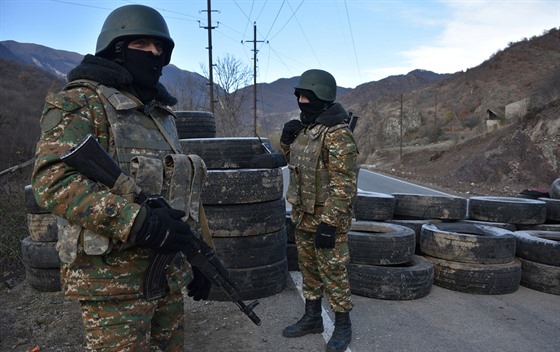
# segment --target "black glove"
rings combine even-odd
[[[178,252],[182,250],[187,246],[192,244],[194,237],[189,225],[181,220],[186,213],[180,210],[168,208],[155,208],[153,209],[146,205],[143,206],[146,211],[146,215],[143,223],[140,229],[136,234],[136,244],[153,249],[157,252],[165,254],[169,254]]]
[[[281,136],[280,140],[282,144],[288,145],[292,143],[295,139],[296,138],[299,131],[303,128],[303,123],[299,120],[294,120],[296,119],[288,121],[285,125],[284,125]]]
[[[204,300],[208,299],[211,287],[211,281],[205,277],[205,276],[198,268],[193,266],[192,269],[193,274],[193,278],[187,287],[188,291],[188,296],[193,298],[195,301]]]
[[[317,228],[315,238],[315,248],[322,249],[331,249],[335,247],[336,234],[336,227],[327,224],[322,221]]]

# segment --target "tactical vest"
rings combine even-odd
[[[290,171],[290,180],[286,196],[288,201],[295,207],[300,209],[309,214],[313,214],[316,205],[324,205],[329,195],[329,181],[328,171],[322,158],[322,148],[326,134],[347,126],[347,124],[340,124],[330,127],[323,125],[316,125],[304,132],[300,132],[294,141],[290,146],[290,162],[288,166]]]
[[[110,192],[121,195],[130,201],[134,201],[134,194],[131,190],[138,186],[146,195],[163,195],[174,208],[185,210],[189,220],[198,219],[200,191],[202,180],[206,174],[206,169],[202,159],[194,155],[181,154],[181,146],[177,135],[172,111],[166,107],[157,103],[144,106],[117,90],[89,80],[78,80],[67,84],[65,90],[84,86],[96,91],[102,102],[111,128],[111,140],[109,153],[128,175],[127,182],[117,182]],[[78,252],[84,252],[89,255],[100,255],[109,253],[114,245],[110,239],[59,218],[59,234],[64,240],[59,239],[58,251],[62,261],[70,264],[75,258]],[[119,243],[119,249],[125,249],[131,245]]]

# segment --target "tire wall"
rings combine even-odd
[[[202,201],[217,254],[224,263],[229,272],[231,281],[238,287],[241,300],[251,300],[271,296],[284,290],[287,283],[288,272],[287,247],[286,208],[283,196],[283,181],[281,168],[263,169],[247,168],[247,161],[263,152],[259,141],[251,138],[214,138],[204,139],[180,140],[186,153],[200,153],[209,170],[202,190]],[[211,288],[209,300],[220,301],[230,300],[226,294],[216,287]]]
[[[30,236],[23,239],[21,243],[21,256],[25,268],[26,280],[31,287],[39,291],[46,292],[61,291],[60,272],[60,267],[61,263],[55,246],[58,239],[58,232],[57,217],[39,206],[36,202],[30,184],[25,187],[25,203],[27,214],[27,225]]]

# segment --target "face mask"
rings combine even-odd
[[[325,102],[320,100],[315,100],[308,103],[297,103],[302,113],[301,116],[302,123],[306,124],[310,124],[314,122],[317,117],[323,112],[325,111]]]
[[[123,65],[131,74],[133,77],[133,85],[141,101],[145,103],[151,101],[155,96],[157,92],[157,84],[161,75],[165,57],[164,55],[156,56],[151,53],[153,52],[126,48],[125,51],[125,61]]]

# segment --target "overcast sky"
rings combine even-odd
[[[546,31],[560,26],[560,0],[454,0],[213,0],[211,5],[213,50],[214,61],[231,54],[253,70],[253,44],[257,40],[257,83],[263,83],[296,76],[311,68],[319,68],[332,72],[340,86],[351,88],[363,83],[379,80],[392,75],[405,74],[415,69],[423,69],[441,73],[453,73],[477,66],[510,43],[541,35]],[[94,53],[97,37],[107,15],[116,8],[133,3],[144,4],[158,9],[165,18],[176,45],[171,62],[181,69],[200,73],[207,72],[208,61],[207,0],[145,1],[103,0],[0,0],[0,41],[13,40],[24,43],[34,43],[57,49],[85,54]],[[253,37],[255,23],[257,28],[257,37]]]

